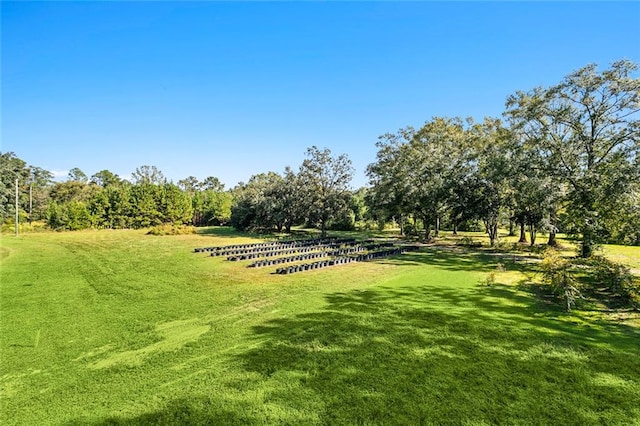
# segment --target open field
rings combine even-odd
[[[506,271],[498,273],[492,287],[481,284],[500,259],[490,254],[432,248],[389,258],[285,275],[272,274],[270,268],[245,268],[246,262],[231,262],[192,251],[196,247],[242,243],[256,240],[222,228],[211,228],[200,234],[158,237],[145,235],[143,231],[89,231],[2,236],[0,300],[1,328],[0,423],[9,425],[194,424],[564,424],[640,424],[640,328],[636,317],[616,319],[606,313],[578,311],[568,314],[530,294],[523,283],[536,278],[535,265],[523,261],[505,262]],[[640,248],[605,246],[605,252],[634,268],[639,268]]]

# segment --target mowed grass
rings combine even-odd
[[[522,283],[536,274],[534,268],[523,262],[505,263],[507,271],[498,274],[494,286],[481,284],[500,258],[487,254],[431,248],[397,257],[282,276],[269,273],[275,268],[247,269],[244,262],[231,262],[191,252],[194,247],[248,242],[253,240],[224,228],[213,228],[200,235],[153,237],[141,231],[94,231],[2,236],[0,300],[1,326],[0,423],[9,425],[192,424],[571,424],[640,424],[640,330],[635,326],[580,311],[568,314],[528,293]],[[632,250],[624,249],[622,254],[636,260]]]

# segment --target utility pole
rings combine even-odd
[[[29,209],[28,222],[30,226],[32,223],[32,189],[34,181],[34,171],[32,167],[29,167]]]
[[[15,235],[17,238],[18,234],[18,230],[19,210],[18,211],[19,204],[19,192],[18,185],[19,181],[17,177],[15,180]]]
[[[33,223],[32,222],[32,182],[30,182],[29,189],[29,224]]]

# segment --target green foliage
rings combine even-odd
[[[616,297],[620,298],[624,304],[631,304],[637,308],[640,307],[640,283],[634,282],[634,277],[626,266],[612,261],[600,256],[593,256],[590,260],[589,264],[593,269],[593,274],[597,285],[604,285]]]
[[[184,224],[191,222],[193,215],[193,211],[192,202],[189,194],[183,191],[176,185],[172,183],[166,183],[158,188],[159,193],[158,198],[159,209],[163,223]]]
[[[602,214],[599,221],[604,229],[604,239],[613,244],[618,244],[640,246],[640,181],[631,185],[631,190],[617,198],[601,206],[600,210]]]
[[[85,202],[89,200],[93,195],[101,190],[100,187],[93,185],[89,185],[85,182],[74,180],[69,180],[65,182],[56,182],[50,189],[49,196],[51,200],[57,203],[62,204],[68,203],[72,201],[78,201]]]
[[[18,179],[19,185],[22,189],[28,180],[29,175],[29,171],[25,162],[17,157],[13,152],[0,153],[0,218],[3,222],[8,218],[13,218],[15,215],[15,180]],[[25,199],[23,191],[20,195],[19,206],[24,204]]]
[[[194,175],[171,184],[155,166],[141,166],[132,173],[133,185],[106,169],[95,173],[90,180],[80,168],[70,170],[67,182],[53,183],[51,172],[29,165],[12,153],[0,153],[0,220],[4,223],[15,219],[15,182],[18,178],[18,215],[21,221],[49,218],[53,229],[112,228],[138,228],[170,223],[204,225],[232,223],[237,229],[288,232],[295,225],[319,226],[323,235],[328,228],[345,230],[359,227],[384,229],[387,224],[399,223],[401,234],[415,235],[428,241],[443,226],[457,230],[471,224],[482,223],[492,246],[499,245],[497,229],[508,221],[528,228],[532,247],[539,232],[548,230],[550,246],[559,231],[581,238],[580,255],[588,258],[602,241],[640,245],[640,108],[640,81],[635,63],[622,59],[601,72],[594,63],[571,73],[555,86],[514,93],[507,101],[508,128],[500,120],[488,118],[478,123],[457,117],[433,117],[419,128],[407,127],[378,138],[376,162],[367,166],[370,188],[351,191],[348,186],[354,171],[347,155],[333,156],[329,149],[309,148],[297,174],[288,168],[281,174],[270,172],[253,176],[250,182],[226,193],[220,180],[212,175],[200,182]]]
[[[447,216],[455,226],[471,220],[483,220],[489,233],[491,245],[495,243],[498,237],[497,230],[509,204],[511,194],[510,181],[514,174],[514,169],[510,155],[513,150],[511,135],[498,120],[486,118],[482,123],[475,124],[470,120],[453,119],[437,117],[417,130],[410,128],[402,129],[395,135],[383,135],[378,143],[378,161],[368,167],[367,171],[372,187],[367,198],[370,210],[377,216],[388,219],[393,217],[401,223],[402,232],[408,234],[416,230],[414,225],[405,229],[404,222],[408,216],[419,220],[426,240],[431,239],[431,230],[439,231],[439,223]]]
[[[187,235],[196,233],[196,228],[192,226],[181,225],[169,224],[163,224],[151,228],[147,233],[149,235],[161,236],[176,235]]]
[[[72,231],[91,228],[92,222],[92,218],[88,208],[84,202],[74,200],[60,205],[53,201],[49,206],[47,212],[47,223],[50,228],[56,230],[67,230]]]
[[[404,217],[408,208],[407,191],[408,183],[405,168],[399,160],[401,145],[407,141],[409,132],[401,130],[396,134],[386,134],[379,137],[376,145],[378,149],[376,162],[367,166],[367,174],[371,186],[368,190],[365,198],[369,214],[380,224],[396,219],[400,225],[401,231],[404,235]]]
[[[68,180],[71,181],[80,183],[85,184],[88,182],[88,176],[80,169],[76,167],[71,169],[68,174]]]
[[[231,223],[237,230],[269,232],[274,229],[281,231],[284,224],[284,212],[281,207],[281,200],[280,195],[284,190],[284,178],[280,175],[272,172],[252,176],[247,184],[236,190],[236,197],[235,202],[231,209]]]
[[[555,294],[561,297],[566,311],[570,312],[575,305],[577,301],[581,296],[580,287],[578,281],[574,278],[573,266],[569,260],[561,256],[556,250],[549,248],[544,252],[541,264],[542,272],[546,283],[550,285]]]
[[[109,196],[107,190],[101,190],[94,194],[89,201],[89,211],[91,215],[93,226],[99,228],[104,228],[108,227],[108,213],[110,209]]]
[[[355,217],[355,213],[352,211],[347,211],[341,216],[330,221],[327,228],[331,230],[342,231],[351,231],[355,230],[356,226]]]
[[[65,229],[72,230],[77,230],[86,229],[91,227],[91,217],[89,212],[85,203],[78,201],[73,201],[66,205],[68,221]]]
[[[600,219],[607,206],[618,201],[640,177],[640,164],[637,160],[640,149],[640,120],[638,116],[640,101],[640,80],[633,75],[637,70],[637,65],[625,60],[614,62],[609,69],[599,72],[595,64],[588,65],[570,74],[560,83],[549,88],[537,88],[528,92],[518,92],[507,100],[507,115],[511,117],[514,130],[523,135],[535,149],[540,159],[539,166],[550,176],[554,177],[568,188],[569,216],[582,235],[581,256],[587,258],[593,254],[595,245],[603,240],[606,235]]]
[[[501,252],[508,252],[514,249],[515,244],[508,241],[502,240],[500,240],[496,242],[495,241],[493,246],[491,246],[490,250],[500,253]],[[534,249],[529,249],[532,250],[536,250]]]
[[[229,192],[217,192],[213,190],[204,190],[195,193],[192,200],[195,216],[194,223],[199,226],[222,225],[229,223],[231,216],[231,209],[233,202],[233,195]]]
[[[403,225],[404,235],[409,236],[415,237],[419,235],[423,228],[421,224],[416,222],[410,222],[408,221]]]
[[[26,219],[21,218],[19,225],[19,235],[26,233],[43,232],[51,232],[44,220],[33,221],[29,223]],[[13,233],[15,229],[13,221],[9,220],[4,223],[0,229],[1,232],[6,234]]]
[[[134,184],[147,185],[158,185],[166,183],[166,179],[161,171],[155,166],[144,165],[137,168],[132,174],[132,180]]]
[[[473,248],[481,247],[482,243],[480,241],[476,241],[471,237],[469,236],[465,236],[461,238],[456,242],[456,245]]]
[[[496,284],[496,279],[498,274],[505,272],[506,270],[503,264],[502,263],[498,263],[495,268],[495,269],[489,272],[485,278],[482,283],[483,285],[490,286]]]
[[[105,169],[92,175],[90,181],[92,183],[105,188],[110,186],[122,184],[122,179],[118,175],[113,173],[110,171]]]
[[[239,185],[234,191],[235,198],[231,210],[231,223],[236,229],[260,232],[269,232],[274,230],[278,232],[291,232],[291,227],[304,221],[307,213],[305,209],[309,201],[308,194],[304,188],[300,176],[287,167],[283,175],[272,172],[252,176],[247,184]]]
[[[225,186],[218,178],[213,176],[208,176],[210,177],[205,178],[203,182],[202,183],[202,189],[206,191],[223,192]]]
[[[108,186],[104,191],[108,200],[108,204],[105,208],[105,216],[99,222],[103,222],[105,227],[113,229],[117,229],[128,228],[132,226],[131,184],[124,184],[119,186]]]
[[[71,181],[55,184],[51,190],[52,201],[47,212],[47,222],[52,229],[61,230],[76,230],[91,227],[116,229],[121,228],[141,228],[168,223],[177,225],[191,222],[193,217],[193,207],[190,195],[173,183],[155,184],[144,183],[133,185],[122,181],[118,182],[111,181],[103,187],[95,183],[88,184],[76,181]],[[100,179],[109,179],[109,175],[102,173]]]
[[[149,183],[140,183],[131,187],[131,200],[130,202],[131,208],[130,212],[131,216],[131,223],[134,228],[142,228],[159,225],[163,222],[160,203],[160,186]]]
[[[312,223],[318,223],[321,230],[321,235],[325,236],[327,227],[331,221],[343,216],[348,209],[351,196],[348,188],[353,175],[353,169],[351,161],[345,153],[334,157],[328,148],[321,150],[315,146],[307,148],[307,158],[303,161],[298,174],[304,208],[307,220]]]
[[[186,178],[181,180],[177,184],[180,188],[180,189],[192,195],[200,190],[201,184],[196,177],[190,176]]]
[[[640,179],[640,121],[638,117],[640,101],[640,80],[634,76],[638,66],[628,61],[618,61],[605,71],[598,72],[595,65],[589,65],[569,75],[559,84],[549,88],[537,88],[527,93],[519,92],[509,98],[506,115],[511,126],[506,129],[499,120],[487,119],[478,124],[456,118],[434,118],[418,130],[408,127],[379,137],[377,161],[366,168],[371,187],[366,201],[373,217],[387,221],[394,219],[403,224],[406,216],[421,220],[426,240],[443,217],[448,217],[454,227],[470,219],[483,221],[493,246],[497,242],[499,225],[507,218],[528,227],[532,246],[540,229],[550,232],[549,244],[553,244],[555,235],[560,229],[559,212],[564,210],[563,223],[567,232],[574,230],[582,238],[581,255],[589,257],[598,243],[604,240],[634,243],[640,242],[640,221],[637,183]]]

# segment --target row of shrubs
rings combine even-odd
[[[151,228],[149,230],[147,233],[149,235],[164,236],[171,235],[180,235],[195,234],[197,229],[193,226],[173,224],[164,224],[162,225],[158,225]]]
[[[595,296],[605,294],[609,303],[613,302],[618,305],[640,309],[640,283],[626,266],[612,261],[600,256],[594,256],[588,259],[562,257],[558,252],[552,249],[547,249],[544,253],[541,266],[545,284],[549,286],[550,290],[563,301],[565,309],[570,312],[580,299],[584,299],[587,294]]]

